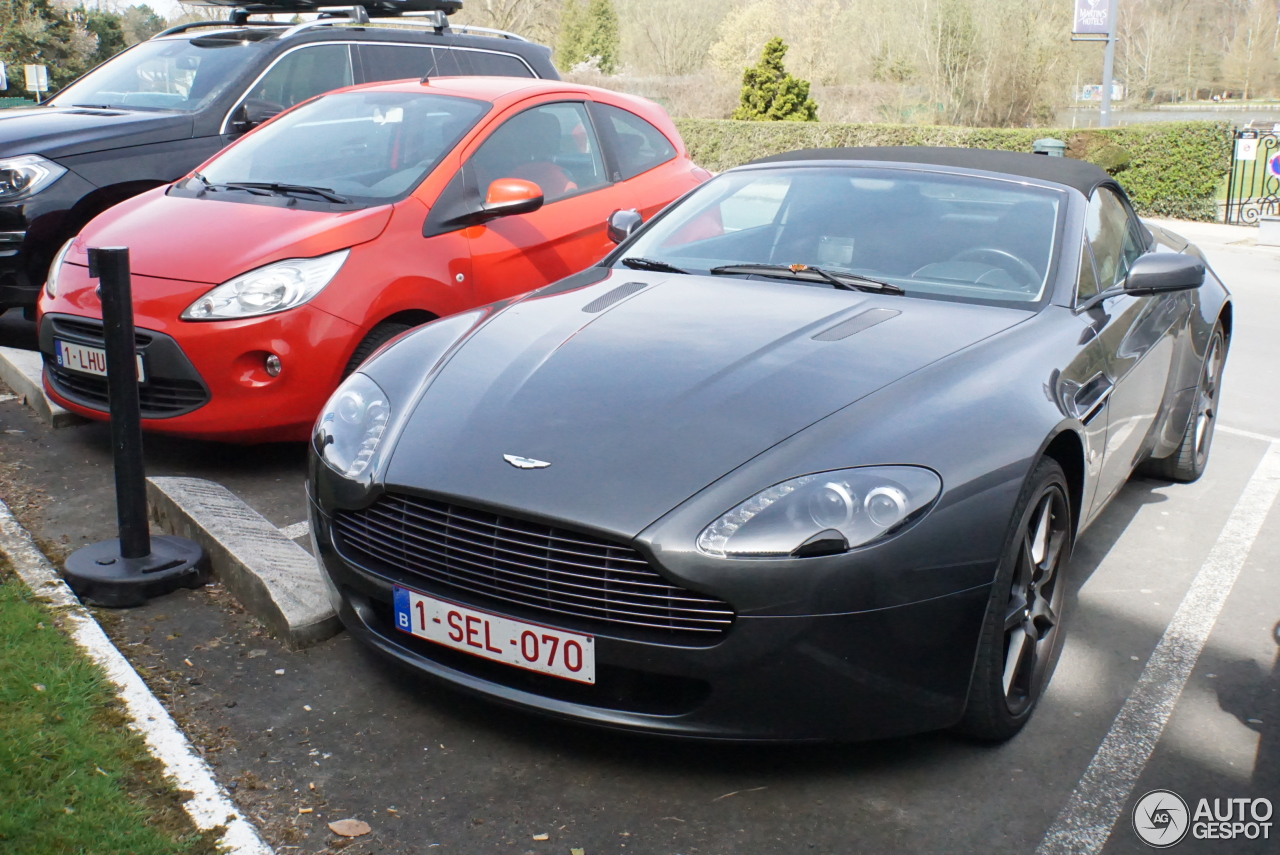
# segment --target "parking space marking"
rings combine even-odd
[[[289,540],[294,540],[309,534],[310,529],[308,521],[303,521],[291,525],[279,528],[279,533]]]
[[[1280,490],[1280,442],[1272,442],[1255,470],[1209,554],[1192,583],[1103,742],[1062,810],[1036,850],[1036,855],[1094,855],[1101,851],[1159,740],[1257,536]]]
[[[1271,443],[1280,443],[1280,438],[1270,436],[1250,431],[1218,425],[1216,431],[1242,437],[1247,438],[1265,441]]]
[[[5,403],[13,401],[20,400],[20,396],[12,394],[0,394],[0,403]]]

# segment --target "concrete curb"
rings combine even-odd
[[[317,560],[227,489],[209,480],[179,477],[148,478],[147,493],[152,519],[165,531],[195,540],[205,548],[216,576],[250,613],[262,621],[277,638],[294,650],[319,642],[339,632],[342,627],[332,607]]]
[[[2,500],[0,503],[0,552],[8,559],[19,577],[38,598],[59,610],[62,624],[77,645],[104,670],[128,714],[130,727],[143,735],[150,750],[181,790],[189,794],[183,806],[196,828],[204,832],[223,827],[219,850],[230,855],[273,855],[273,850],[264,842],[255,827],[244,817],[215,779],[209,766],[199,755],[148,687],[62,580]]]
[[[51,401],[44,392],[42,381],[43,366],[41,353],[0,346],[0,379],[24,399],[24,403],[34,409],[41,418],[55,428],[66,427],[84,423],[86,420]]]

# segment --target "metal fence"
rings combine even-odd
[[[1276,132],[1247,128],[1236,131],[1231,169],[1229,174],[1224,216],[1224,222],[1228,224],[1255,224],[1261,216],[1280,216],[1280,138]]]

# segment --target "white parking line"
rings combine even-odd
[[[0,394],[0,403],[5,403],[13,401],[20,400],[22,396],[11,394]]]
[[[1280,490],[1280,443],[1272,442],[1256,468],[1218,538],[1099,749],[1064,807],[1036,851],[1036,855],[1094,855],[1101,851],[1158,742],[1258,534]]]
[[[310,530],[308,521],[303,521],[291,525],[279,528],[279,533],[289,540],[294,540],[308,534]]]
[[[1219,425],[1215,429],[1216,431],[1242,437],[1265,441],[1271,443],[1280,443],[1280,438],[1270,436],[1250,431]]]

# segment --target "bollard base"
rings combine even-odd
[[[138,559],[121,558],[119,540],[102,541],[82,548],[71,554],[65,562],[64,576],[67,583],[82,601],[113,608],[139,606],[151,599],[181,588],[196,588],[206,583],[209,574],[208,565],[203,549],[193,541],[176,536],[151,536],[151,555]]]

